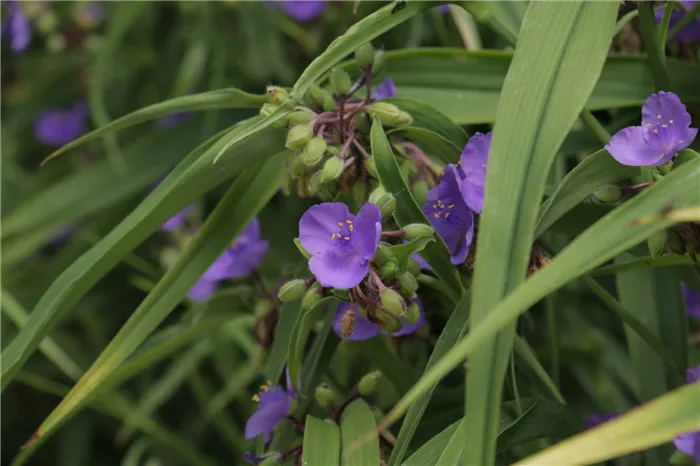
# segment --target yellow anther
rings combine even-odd
[[[455,205],[453,204],[452,204],[448,205],[449,210],[450,209],[453,209]]]
[[[270,387],[267,385],[262,385],[259,387],[262,392],[264,392],[268,391]]]
[[[342,222],[338,222],[337,225],[342,227],[343,225],[343,223]]]
[[[344,239],[348,241],[351,239],[349,236],[345,236]]]
[[[653,132],[655,134],[659,133],[658,132],[658,129],[654,129]]]
[[[350,220],[346,220],[346,223],[350,225],[352,225],[353,222]]]
[[[354,226],[352,225],[350,225],[349,228],[350,231],[354,231]]]
[[[433,206],[434,209],[437,209],[437,205],[435,203]]]
[[[664,128],[667,128],[669,126],[666,124],[662,124],[663,129]]]
[[[273,384],[271,380],[267,380],[267,384],[270,386],[274,385]]]
[[[653,125],[648,123],[644,125],[647,127],[651,127]]]
[[[439,218],[440,216],[440,214],[439,213],[435,213],[434,216],[435,218]]]
[[[674,120],[669,120],[669,124],[673,124],[674,122]]]
[[[336,235],[335,233],[334,233],[331,238],[332,240],[335,239]]]
[[[657,119],[661,119],[662,117],[661,113],[660,115],[659,113],[657,116]]]
[[[445,218],[447,219],[449,217],[450,213],[449,212],[445,214]]]
[[[257,395],[253,395],[251,399],[256,402],[259,402],[260,400],[259,396],[256,394]]]

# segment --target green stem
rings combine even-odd
[[[580,115],[580,117],[584,124],[590,129],[593,134],[602,144],[606,144],[610,141],[611,137],[610,133],[606,130],[604,126],[597,120],[589,110],[583,110]]]
[[[664,10],[663,16],[661,21],[659,25],[659,45],[662,51],[665,47],[667,37],[668,29],[672,11],[673,11],[675,2],[673,1],[667,1]]]
[[[651,2],[642,2],[638,4],[640,23],[640,30],[645,47],[651,73],[656,91],[663,90],[668,91],[672,90],[664,53],[664,49],[660,47],[657,33],[654,12]]]
[[[694,18],[700,14],[700,3],[697,3],[689,12],[676,23],[673,28],[671,28],[667,35],[666,42],[671,40],[684,28],[691,23]]]

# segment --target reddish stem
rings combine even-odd
[[[298,445],[284,452],[280,455],[280,459],[282,463],[287,457],[288,457],[295,453],[302,451],[303,447],[303,445]]]
[[[624,195],[632,192],[640,190],[646,188],[655,184],[655,182],[644,182],[646,183],[642,183],[635,185],[620,188],[620,193]]]
[[[337,158],[344,159],[350,145],[354,139],[355,135],[353,133],[345,142],[340,151]]]
[[[345,140],[344,139],[344,121],[345,103],[346,97],[344,96],[340,96],[339,99],[339,130],[341,141]]]
[[[299,431],[303,433],[305,429],[303,424],[297,419],[294,416],[288,415],[286,417]]]
[[[405,233],[404,232],[403,230],[396,230],[392,231],[384,231],[380,234],[382,234],[382,236],[396,237],[403,237]]]
[[[336,423],[338,423],[344,409],[353,401],[362,395],[358,392],[354,392],[350,397],[345,400],[338,406],[334,410],[332,414],[332,420]]]

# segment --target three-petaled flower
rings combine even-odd
[[[373,323],[361,313],[357,304],[342,302],[338,307],[333,323],[333,328],[336,334],[341,338],[353,341],[358,341],[370,339],[381,333],[385,333],[378,324]],[[394,337],[398,337],[410,334],[415,332],[425,324],[425,317],[422,305],[418,298],[411,300],[418,305],[420,312],[418,320],[414,324],[409,324],[402,318],[398,317],[402,325],[401,329],[390,334]],[[348,335],[344,333],[343,324],[343,320],[347,312],[354,312],[354,324]]]
[[[487,163],[492,137],[492,132],[484,134],[476,132],[469,140],[466,144],[460,157],[459,170],[463,176],[463,180],[460,184],[460,188],[463,194],[466,203],[468,207],[477,213],[481,213],[483,205]]]
[[[280,4],[288,16],[298,21],[306,22],[313,20],[322,15],[326,7],[325,1],[319,0],[306,0],[302,1],[298,0],[286,0]]]
[[[292,384],[287,370],[286,379],[286,388],[277,385],[273,386],[272,382],[268,380],[266,384],[261,386],[259,394],[254,395],[252,399],[258,403],[258,407],[248,420],[245,427],[245,435],[246,439],[252,439],[262,434],[267,444],[270,441],[274,430],[290,412],[292,408],[292,400],[296,398]]]
[[[397,97],[397,92],[395,84],[391,78],[387,78],[376,86],[375,90],[372,94],[372,98],[376,100],[391,98]]]
[[[381,235],[381,212],[375,204],[367,203],[361,208],[357,216],[352,215],[344,203],[323,203],[312,207],[304,213],[299,224],[299,237],[302,247],[312,255],[309,264],[310,270],[322,286],[346,289],[357,286],[368,273],[371,260],[378,246]]]
[[[676,94],[659,90],[658,94],[652,94],[645,102],[642,108],[642,126],[627,127],[615,134],[605,148],[616,160],[622,164],[632,166],[655,166],[667,163],[680,151],[689,146],[695,138],[698,130],[690,127],[691,119],[684,105]]]
[[[41,142],[50,146],[62,146],[72,141],[80,136],[84,133],[87,119],[87,106],[84,101],[80,101],[71,108],[66,109],[62,108],[55,108],[44,110],[37,119],[34,126],[34,133],[36,138]]]

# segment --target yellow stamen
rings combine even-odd
[[[334,233],[331,238],[332,240],[335,239],[336,235],[335,233]]]
[[[674,123],[674,120],[669,120],[669,123],[672,124]]]
[[[659,113],[657,116],[657,119],[661,119],[662,117],[661,113],[660,115]]]
[[[262,385],[259,387],[261,391],[265,392],[269,390],[270,387],[266,385]]]
[[[440,216],[440,214],[439,213],[435,213],[434,216],[435,218],[439,218]]]
[[[449,210],[450,209],[454,208],[455,205],[453,204],[449,204],[451,205],[448,205]]]
[[[354,226],[352,225],[350,225],[349,228],[350,231],[354,231]]]
[[[271,380],[267,380],[267,384],[270,386],[274,385],[273,384]]]
[[[655,134],[659,133],[658,132],[658,129],[654,129],[653,132]]]
[[[338,226],[341,226],[342,228],[343,224],[342,222],[338,222]]]
[[[662,124],[663,129],[664,128],[667,128],[669,126],[666,124]]]
[[[651,127],[653,125],[648,123],[644,125],[647,127]]]
[[[434,209],[437,209],[437,205],[435,203],[433,206]]]
[[[259,402],[260,400],[259,396],[256,394],[257,395],[253,395],[251,399],[256,402]]]
[[[349,236],[345,236],[344,239],[348,241],[350,240],[350,237]]]
[[[445,218],[447,219],[449,217],[450,213],[449,212],[445,214]]]
[[[350,225],[352,225],[352,221],[350,220],[346,220],[346,223]]]

